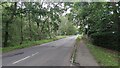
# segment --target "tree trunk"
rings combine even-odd
[[[8,30],[9,22],[7,21],[5,25],[5,32],[4,41],[3,44],[5,48],[8,44]]]
[[[21,39],[20,44],[24,43],[23,42],[23,30],[21,29],[23,29],[22,25],[23,27],[22,20],[22,12],[21,15],[21,28],[20,26],[21,30],[20,33],[21,31]],[[22,8],[21,9],[22,11]]]
[[[29,13],[29,38],[30,42],[32,38],[31,31],[32,33],[31,27],[30,16],[30,10]]]
[[[8,39],[9,35],[8,31],[9,27],[9,24],[12,23],[14,16],[16,13],[17,2],[15,2],[14,5],[14,9],[12,14],[11,15],[10,19],[6,22],[5,27],[5,35],[3,45],[3,47],[7,47],[8,45]],[[12,6],[11,7],[12,9]]]

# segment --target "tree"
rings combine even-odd
[[[1,4],[3,8],[2,18],[3,26],[3,30],[2,28],[3,34],[3,43],[4,47],[10,46],[13,45],[21,44],[25,42],[26,41],[31,41],[45,39],[49,38],[53,38],[57,35],[57,31],[59,27],[60,22],[61,22],[59,18],[60,14],[63,10],[64,9],[60,8],[61,3],[43,3],[41,4],[37,2],[33,3],[35,2],[16,2],[8,3],[6,2]],[[43,4],[46,4],[47,6],[48,7],[44,7]]]
[[[5,48],[8,44],[9,31],[8,33],[9,29],[8,31],[9,27],[9,24],[12,23],[13,20],[16,14],[17,3],[16,2],[11,4],[9,3],[5,3],[5,7],[4,8],[6,13],[3,13],[3,16],[8,17],[7,18],[7,20],[3,17],[3,21],[5,24],[5,29],[4,27],[5,32],[2,33],[4,33],[3,36],[5,33],[4,40],[3,44]],[[10,16],[11,17],[8,16],[9,14]],[[11,11],[11,15],[10,13]],[[3,4],[3,6],[4,6],[4,5]],[[4,12],[4,11],[3,10],[3,12]],[[5,20],[6,20],[6,21],[5,22]]]
[[[87,36],[92,38],[94,43],[97,45],[98,45],[108,48],[116,50],[118,50],[118,48],[117,44],[118,40],[116,39],[118,35],[119,37],[120,33],[118,32],[119,24],[117,24],[120,18],[118,17],[120,16],[119,9],[119,2],[113,3],[99,2],[95,3],[91,2],[92,3],[82,2],[83,3],[79,2],[78,3],[74,3],[73,6],[71,6],[72,9],[70,14],[68,14],[68,18],[72,21],[75,22],[76,25],[80,26],[80,30],[84,32],[84,34],[88,35]],[[88,26],[88,28],[85,27]],[[110,46],[111,45],[113,46]]]
[[[73,23],[69,21],[67,17],[63,16],[61,16],[61,23],[59,29],[60,30],[58,30],[60,35],[75,35],[77,31],[77,29]]]

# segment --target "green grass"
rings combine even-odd
[[[9,47],[2,48],[2,51],[3,53],[8,52],[13,50],[25,48],[38,45],[49,42],[57,40],[63,38],[65,38],[65,36],[59,36],[61,37],[57,36],[56,38],[52,39],[48,39],[36,41],[27,41],[20,45],[16,45]]]
[[[2,52],[2,47],[0,47],[0,52]]]
[[[118,62],[119,64],[118,59],[118,53],[112,51],[112,52],[106,49],[96,46],[95,46],[91,44],[87,44],[87,46],[90,50],[90,51],[93,55],[97,61],[101,66],[118,66]]]

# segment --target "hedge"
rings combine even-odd
[[[120,42],[118,42],[118,39],[119,37],[120,38],[119,36],[118,38],[118,32],[117,34],[117,32],[114,33],[110,32],[103,32],[101,33],[94,33],[90,35],[90,36],[92,40],[93,44],[103,47],[108,48],[113,50],[117,50],[118,51],[119,50],[120,52],[120,46],[117,45],[120,44]]]

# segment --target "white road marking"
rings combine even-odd
[[[30,56],[28,56],[24,58],[12,63],[13,64],[15,64],[28,58],[30,58]]]
[[[40,52],[37,52],[35,53],[30,56],[28,56],[17,61],[12,63],[13,64],[15,64],[28,58],[30,58],[30,57],[35,55],[39,53]]]
[[[37,52],[33,54],[31,55],[33,56],[39,53],[40,52]]]

